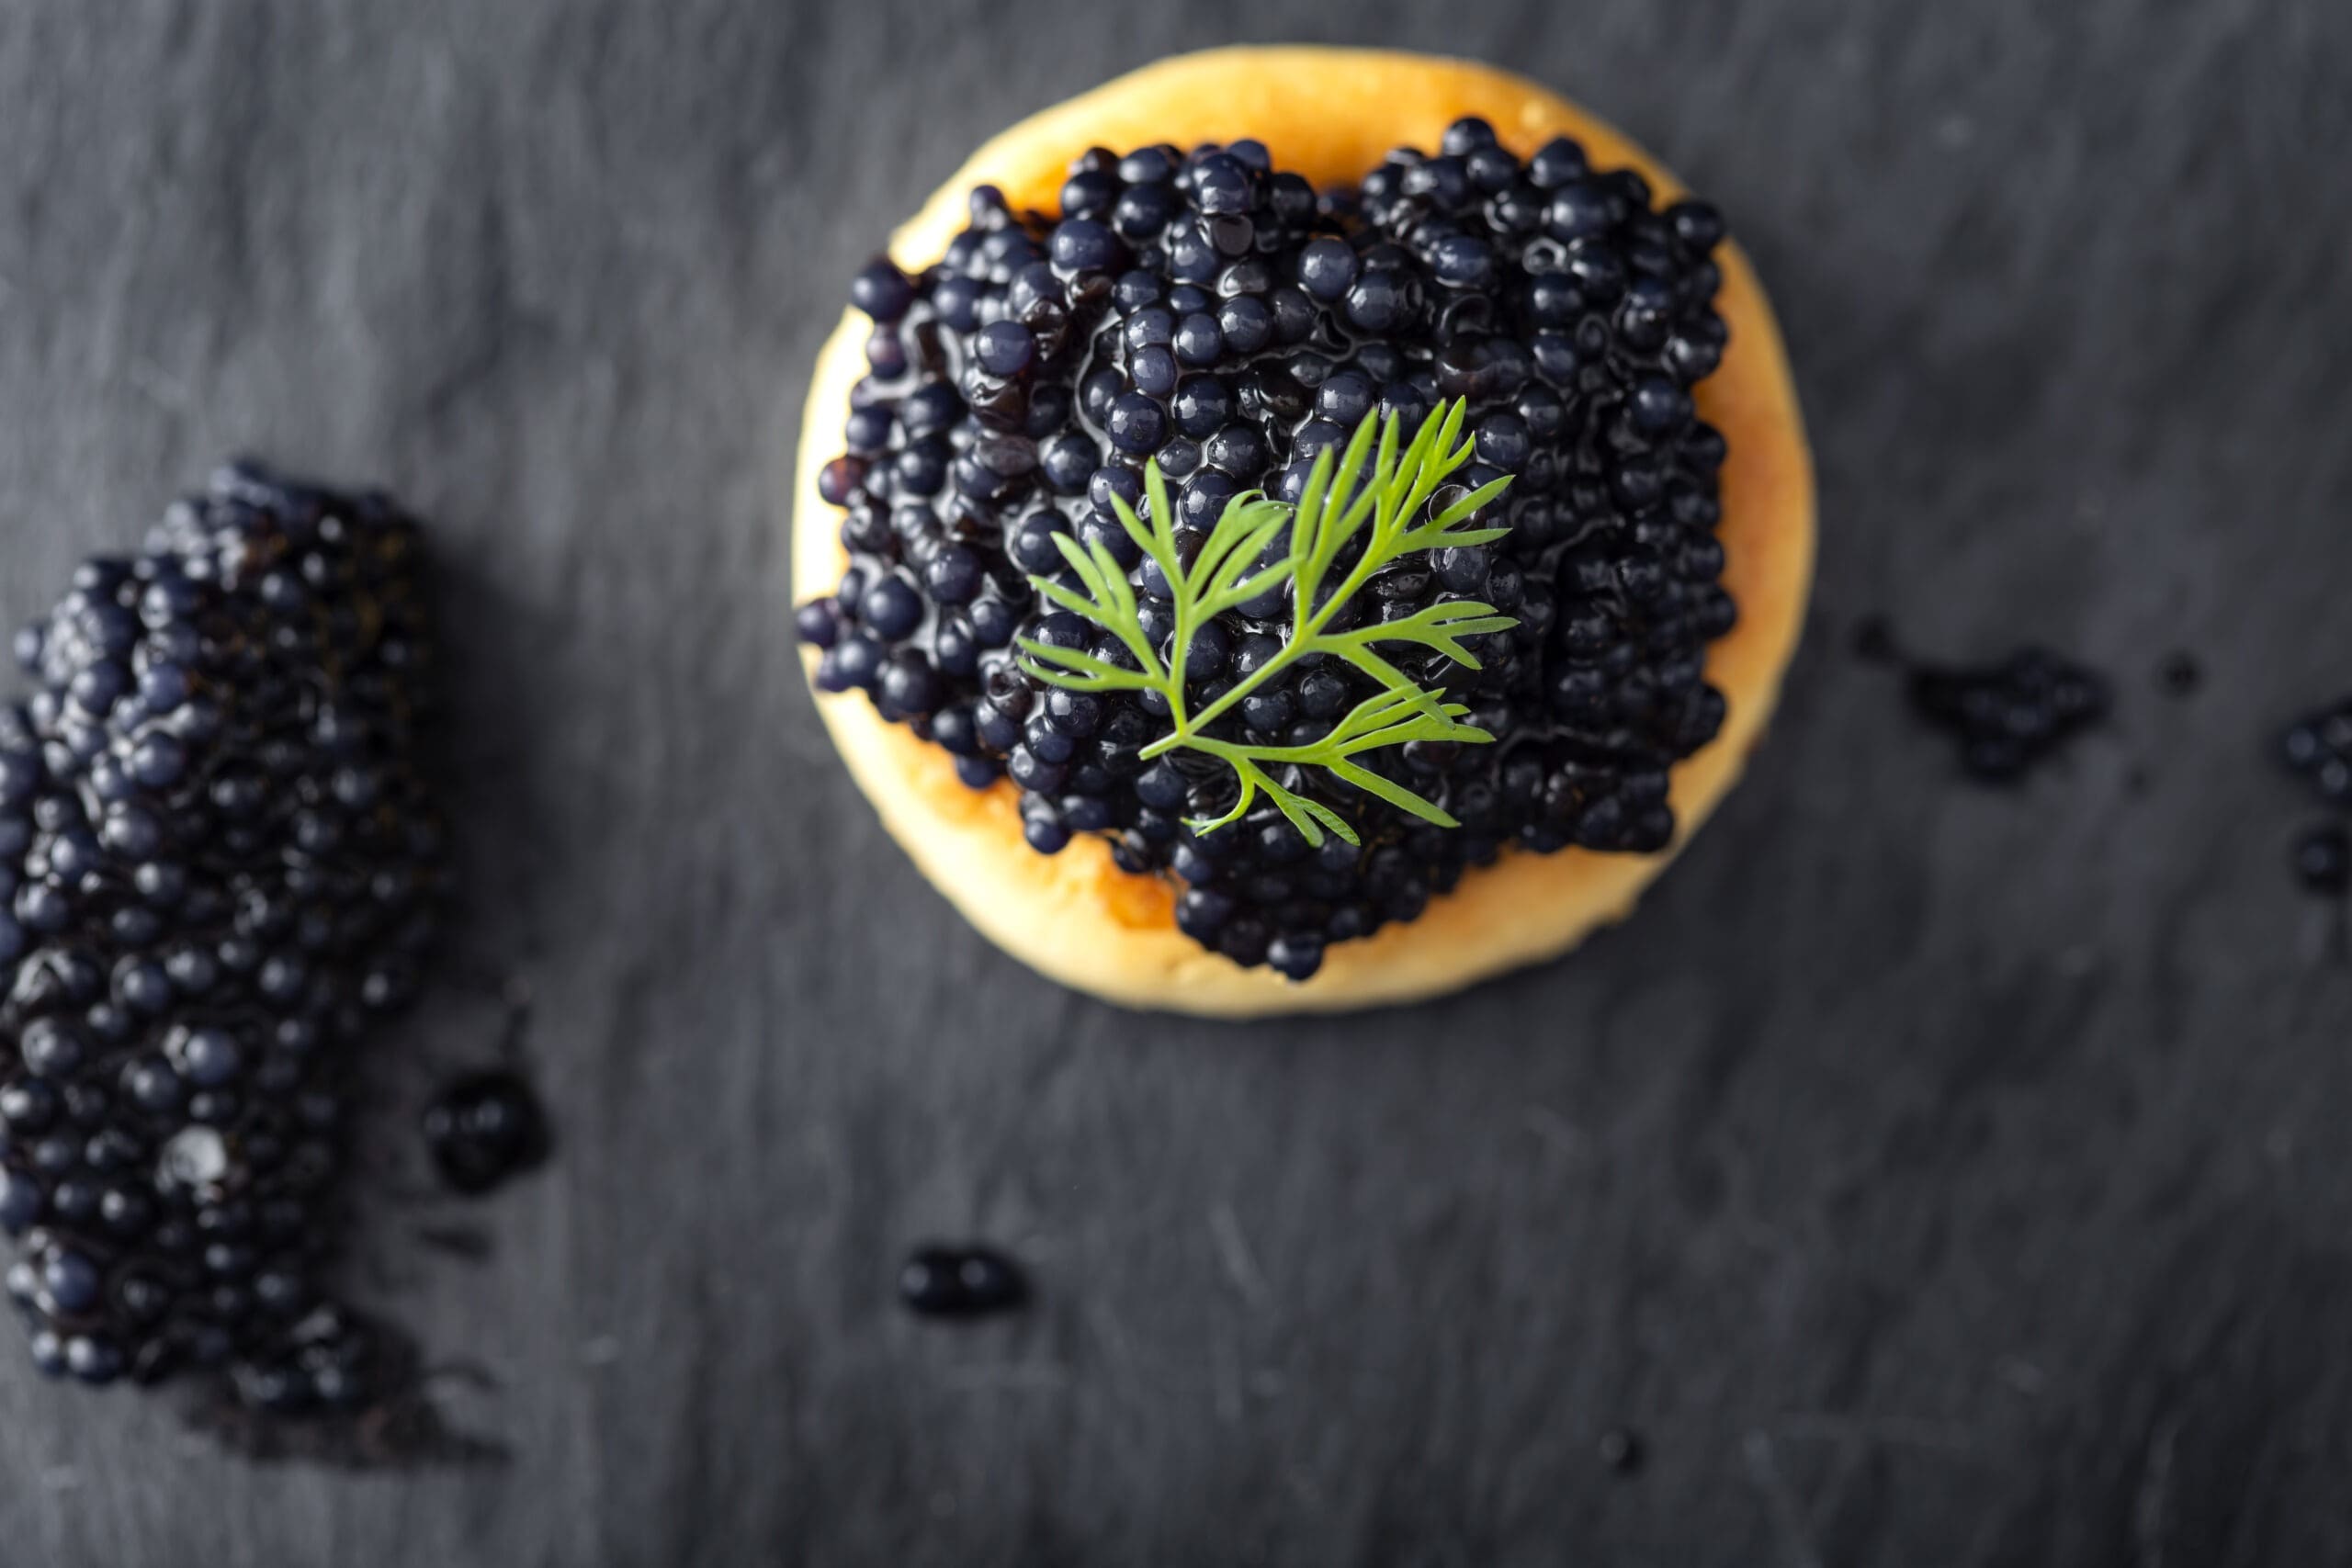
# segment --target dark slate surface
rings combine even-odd
[[[419,1325],[465,1423],[510,1446],[504,1467],[365,1478],[220,1458],[158,1402],[50,1386],[0,1355],[0,1552],[13,1564],[1076,1562],[2248,1564],[2344,1560],[2352,1301],[2352,986],[2339,919],[2289,887],[2281,853],[2302,809],[2261,756],[2269,726],[2346,681],[2352,465],[2340,403],[2351,314],[2352,14],[2325,1],[1929,6],[1195,3],[1148,12],[1087,4],[44,4],[0,7],[0,608],[15,620],[230,448],[401,487],[439,522],[458,655],[466,967],[396,1043],[364,1288]],[[1031,109],[1172,48],[1277,37],[1393,40],[1516,62],[1627,125],[1729,209],[1782,306],[1819,453],[1826,548],[1812,638],[1753,776],[1639,916],[1566,964],[1376,1019],[1236,1029],[1124,1016],[1034,980],[967,931],[888,843],[820,735],[788,646],[781,505],[806,367],[854,266],[973,141]],[[2117,672],[2119,721],[2018,795],[1972,793],[1842,639],[1872,609],[1942,653],[2045,637]],[[437,1070],[494,1050],[500,976],[536,995],[529,1043],[566,1140],[555,1168],[477,1210],[421,1202],[405,1120]],[[1031,1261],[1040,1300],[1017,1321],[942,1329],[893,1309],[893,1265],[913,1239],[994,1236]],[[2176,646],[2208,664],[2193,699],[2160,697],[2150,671]],[[1644,1435],[1647,1467],[1614,1475],[1595,1443],[1621,1422]],[[418,1245],[418,1225],[481,1227],[479,1263]]]

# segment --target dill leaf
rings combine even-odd
[[[1408,442],[1396,414],[1367,416],[1340,453],[1320,452],[1295,506],[1250,491],[1228,502],[1188,567],[1181,558],[1167,483],[1155,459],[1145,468],[1145,514],[1114,494],[1118,523],[1169,585],[1174,626],[1164,656],[1145,630],[1134,584],[1105,544],[1055,537],[1078,588],[1038,576],[1030,581],[1046,601],[1113,635],[1133,665],[1027,637],[1020,640],[1020,667],[1039,681],[1069,689],[1156,691],[1167,703],[1170,728],[1140,751],[1148,760],[1184,748],[1222,761],[1234,772],[1238,799],[1224,814],[1188,824],[1204,833],[1244,818],[1261,795],[1316,847],[1329,831],[1353,845],[1359,838],[1340,814],[1303,791],[1313,769],[1440,827],[1459,826],[1441,807],[1358,761],[1364,753],[1416,740],[1486,744],[1493,737],[1465,721],[1469,710],[1408,677],[1374,646],[1402,643],[1424,647],[1472,671],[1482,667],[1465,640],[1510,629],[1519,623],[1484,603],[1445,600],[1397,619],[1332,630],[1331,626],[1377,573],[1408,555],[1495,542],[1507,527],[1464,527],[1510,485],[1509,476],[1476,488],[1425,517],[1439,491],[1472,455],[1463,400],[1440,404]],[[1317,656],[1343,661],[1379,687],[1310,744],[1270,746],[1211,734],[1209,727],[1291,667]],[[1293,625],[1281,651],[1197,711],[1189,705],[1184,664],[1196,632],[1217,616],[1287,586]]]

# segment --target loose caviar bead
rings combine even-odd
[[[1192,194],[1194,205],[1205,214],[1237,214],[1248,211],[1251,203],[1251,183],[1249,170],[1240,161],[1226,153],[1216,153],[1202,161],[1193,171]]]
[[[1125,314],[1133,314],[1159,302],[1166,296],[1167,287],[1164,279],[1150,272],[1138,269],[1125,273],[1113,284],[1113,299],[1117,310]]]
[[[1234,401],[1226,383],[1212,376],[1197,375],[1184,378],[1176,389],[1171,409],[1178,428],[1193,438],[1210,436],[1223,429],[1234,412]],[[1236,458],[1237,453],[1227,453],[1228,463]]]
[[[1170,345],[1173,341],[1178,318],[1172,310],[1154,304],[1139,310],[1130,316],[1122,335],[1127,348],[1132,351]]]
[[[965,604],[977,596],[985,580],[985,564],[978,553],[964,545],[952,544],[943,547],[924,569],[925,587],[933,602],[943,604]]]
[[[977,337],[976,355],[982,367],[994,376],[1013,377],[1027,368],[1035,354],[1035,342],[1028,329],[1014,321],[997,321],[980,330]]]
[[[2297,878],[2309,891],[2333,896],[2341,895],[2352,888],[2352,837],[2341,824],[2329,823],[2308,830],[2296,840],[2293,860]]]
[[[1120,179],[1129,185],[1154,185],[1170,179],[1177,173],[1177,159],[1171,150],[1162,147],[1147,147],[1133,152],[1120,161],[1117,169]]]
[[[1544,231],[1551,239],[1571,243],[1604,233],[1611,223],[1611,205],[1609,197],[1595,185],[1573,182],[1553,191],[1544,210]]]
[[[1472,236],[1454,235],[1440,242],[1432,254],[1432,271],[1439,281],[1452,287],[1467,288],[1483,286],[1492,278],[1496,258],[1490,245]]]
[[[892,575],[882,578],[862,595],[857,608],[861,620],[878,637],[894,640],[910,634],[923,616],[922,600],[917,591],[902,578]]]
[[[952,277],[943,281],[933,294],[933,303],[943,321],[959,332],[969,333],[978,325],[977,309],[979,288],[976,281],[967,277]]]
[[[900,1269],[899,1296],[908,1309],[925,1316],[972,1317],[1003,1312],[1020,1304],[1026,1298],[1026,1285],[1018,1269],[1001,1254],[986,1247],[926,1247],[916,1251]]]
[[[545,1159],[549,1142],[544,1113],[528,1083],[510,1071],[495,1070],[464,1075],[443,1088],[424,1111],[421,1124],[425,1143],[445,1184],[466,1195],[483,1193]]]
[[[1348,290],[1345,300],[1346,316],[1350,324],[1358,330],[1369,333],[1385,333],[1403,326],[1408,315],[1408,291],[1403,278],[1392,271],[1369,273]]]
[[[1246,297],[1228,300],[1217,309],[1216,321],[1227,349],[1233,353],[1242,355],[1253,353],[1265,346],[1273,334],[1273,314],[1266,304],[1256,298]]]
[[[1091,217],[1101,215],[1115,199],[1121,185],[1114,175],[1096,170],[1082,170],[1072,174],[1062,187],[1059,199],[1064,217]]]
[[[1179,320],[1172,343],[1176,357],[1188,366],[1214,365],[1222,355],[1226,347],[1224,334],[1216,318],[1204,311],[1195,311]]]
[[[1141,507],[1145,499],[1142,479],[1134,468],[1107,464],[1090,476],[1088,490],[1089,500],[1098,512],[1110,513],[1113,509],[1114,498],[1125,501],[1131,508]]]
[[[1713,248],[1724,238],[1724,227],[1719,212],[1711,204],[1695,200],[1682,200],[1668,208],[1665,214],[1678,240],[1693,250],[1703,253]]]
[[[819,492],[829,504],[845,505],[864,484],[866,471],[864,464],[854,458],[844,457],[827,464],[819,475]]]
[[[909,651],[893,657],[883,668],[876,691],[884,705],[900,716],[919,716],[933,713],[941,699],[941,687],[933,667],[921,654]]]
[[[1123,246],[1112,231],[1102,223],[1084,218],[1066,219],[1053,232],[1048,253],[1056,267],[1071,272],[1102,271],[1114,266],[1123,254]]]
[[[1129,394],[1114,401],[1105,428],[1114,445],[1124,451],[1137,454],[1148,453],[1159,445],[1166,430],[1165,416],[1157,403],[1143,396]]]
[[[1164,399],[1174,390],[1181,374],[1175,355],[1165,347],[1154,345],[1136,350],[1130,357],[1130,376],[1136,389],[1151,399]],[[1117,432],[1122,415],[1118,405],[1114,402],[1110,418],[1114,443],[1127,450],[1136,450],[1123,441]]]
[[[1679,427],[1691,416],[1691,404],[1688,393],[1673,381],[1662,377],[1651,377],[1635,384],[1628,407],[1634,428],[1653,436],[1667,434]]]
[[[1329,237],[1310,242],[1300,253],[1297,272],[1300,283],[1314,299],[1328,303],[1341,299],[1355,278],[1358,267],[1355,252],[1343,241]]]

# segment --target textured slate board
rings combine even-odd
[[[1962,6],[1200,3],[1147,12],[1082,4],[40,4],[0,8],[0,604],[16,619],[231,448],[400,487],[439,522],[455,650],[469,957],[390,1061],[366,1288],[495,1385],[448,1384],[452,1410],[511,1447],[503,1468],[365,1478],[220,1458],[154,1402],[48,1386],[0,1355],[0,1540],[11,1563],[1517,1562],[2227,1564],[2342,1559],[2352,1406],[2342,1327],[2352,1310],[2352,987],[2340,923],[2289,889],[2280,857],[2299,811],[2259,752],[2285,711],[2346,686],[2352,459],[2341,413],[2352,254],[2352,14],[2320,1]],[[967,931],[892,849],[828,751],[793,665],[779,510],[806,367],[853,267],[972,142],[1030,109],[1169,50],[1248,37],[1382,40],[1496,58],[1562,85],[1631,129],[1727,208],[1782,306],[1819,453],[1826,549],[1813,637],[1753,776],[1633,922],[1557,967],[1371,1020],[1234,1029],[1124,1016],[1035,981]],[[2117,725],[2017,796],[1972,794],[1840,643],[1854,616],[1882,607],[1932,649],[1981,653],[2033,635],[2109,664],[2125,694]],[[421,1201],[406,1119],[439,1066],[492,1052],[504,976],[537,997],[529,1043],[566,1140],[552,1171],[471,1212]],[[943,1330],[889,1304],[905,1244],[971,1232],[1029,1258],[1041,1300],[1017,1321]],[[2211,670],[2193,700],[2159,697],[2148,671],[2177,645]],[[419,1247],[411,1231],[459,1222],[489,1233],[479,1265]],[[1594,1453],[1613,1423],[1645,1433],[1650,1464],[1619,1478]]]

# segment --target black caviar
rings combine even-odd
[[[543,1162],[550,1147],[545,1115],[528,1081],[504,1069],[469,1073],[443,1087],[421,1116],[421,1129],[442,1180],[455,1190],[469,1195],[482,1194]]]
[[[1610,1469],[1621,1474],[1631,1475],[1641,1471],[1646,1458],[1645,1448],[1639,1434],[1629,1427],[1619,1427],[1610,1428],[1601,1435],[1597,1446],[1601,1460]]]
[[[2287,728],[2280,741],[2281,755],[2290,770],[2303,778],[2322,802],[2334,807],[2352,806],[2352,697],[2299,717]]]
[[[2352,805],[2352,698],[2344,699],[2306,714],[2289,726],[2280,739],[2280,756],[2290,771],[2301,778],[2321,803],[2340,812]],[[2352,890],[2352,832],[2339,818],[2312,825],[2299,833],[2292,845],[2291,859],[2296,879],[2306,891],[2333,897]]]
[[[1908,652],[1885,616],[1871,615],[1856,623],[1850,638],[1853,654],[1863,661],[1903,671],[1905,694],[1914,715],[1957,741],[1963,771],[1971,777],[1989,784],[2013,782],[2075,737],[2104,721],[2113,701],[2109,682],[2095,671],[2041,647],[2027,645],[1996,662],[1982,665],[1940,665]],[[2187,655],[2166,660],[2165,671]],[[2163,677],[2181,689],[2170,672]]]
[[[929,1246],[917,1249],[901,1268],[899,1280],[900,1300],[911,1310],[922,1315],[961,1317],[987,1315],[1016,1307],[1027,1298],[1026,1280],[1017,1267],[1001,1254],[988,1247]]]
[[[1891,625],[1883,615],[1870,615],[1856,625],[1850,644],[1855,656],[1866,662],[1877,664],[1900,664],[1903,660],[1902,651]]]
[[[1980,667],[1946,667],[1913,662],[1907,670],[1907,692],[1914,713],[1957,740],[1963,768],[1973,777],[1991,784],[2013,781],[2105,717],[2111,698],[2106,681],[2097,673],[2045,649],[2027,646],[1996,663]]]
[[[2157,673],[2158,682],[2165,692],[2176,697],[2188,697],[2197,691],[2204,678],[2203,665],[2194,653],[2185,649],[2176,649],[2165,655],[2159,664]]]
[[[20,635],[16,649],[38,689],[0,709],[0,1222],[19,1242],[6,1288],[25,1316],[40,1369],[97,1383],[217,1369],[241,1402],[267,1410],[353,1407],[370,1402],[396,1352],[383,1332],[330,1299],[322,1279],[339,1235],[338,1174],[347,1149],[352,1054],[376,1020],[410,999],[443,887],[443,830],[417,766],[434,658],[413,521],[385,496],[338,494],[238,465],[168,512],[141,555],[87,561],[47,619]]]
[[[2326,822],[2304,829],[2295,840],[2291,862],[2300,885],[2312,893],[2338,897],[2352,890],[2352,833],[2340,822]]]
[[[1031,846],[1052,854],[1080,832],[1107,835],[1121,867],[1180,878],[1179,925],[1205,947],[1303,979],[1330,944],[1406,919],[1507,846],[1649,852],[1672,841],[1668,769],[1716,735],[1726,704],[1704,678],[1705,646],[1735,623],[1715,531],[1724,436],[1695,416],[1691,393],[1724,352],[1716,211],[1693,200],[1658,208],[1637,173],[1598,170],[1565,138],[1521,161],[1480,120],[1462,120],[1433,154],[1399,149],[1354,188],[1318,193],[1256,144],[1088,152],[1072,164],[1057,218],[1012,211],[993,187],[973,192],[970,223],[938,265],[913,277],[878,259],[853,283],[852,299],[875,322],[840,455],[820,475],[853,561],[835,593],[800,607],[799,635],[820,649],[820,686],[868,692],[880,711],[946,749],[974,788],[1012,776]],[[1297,498],[1314,459],[1379,410],[1413,427],[1442,400],[1466,399],[1477,459],[1456,477],[1466,489],[1509,473],[1501,543],[1407,558],[1374,580],[1357,615],[1397,618],[1437,600],[1484,600],[1521,623],[1484,639],[1476,673],[1421,649],[1399,667],[1465,704],[1492,746],[1418,743],[1359,758],[1448,809],[1463,825],[1441,829],[1316,772],[1283,780],[1345,817],[1363,840],[1313,848],[1272,807],[1207,834],[1183,823],[1221,814],[1235,798],[1231,770],[1185,750],[1147,764],[1137,753],[1165,730],[1145,699],[1046,690],[1012,663],[1017,635],[1084,649],[1093,628],[1044,604],[1026,579],[1066,572],[1055,535],[1103,543],[1131,571],[1149,632],[1168,637],[1167,590],[1114,520],[1113,497],[1140,507],[1147,459],[1168,475],[1184,541],[1198,541],[1237,493]],[[1374,688],[1353,670],[1303,662],[1295,674],[1252,694],[1210,734],[1313,741]],[[1281,649],[1290,614],[1279,592],[1204,629],[1188,654],[1188,695],[1205,705]]]

